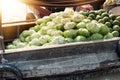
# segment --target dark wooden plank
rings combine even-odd
[[[12,41],[19,36],[20,33],[24,30],[30,29],[29,28],[34,26],[35,24],[35,22],[16,22],[18,23],[13,23],[3,24],[2,27],[4,39],[5,44],[7,42],[8,42]]]
[[[31,5],[36,5],[40,6],[53,7],[66,7],[79,6],[85,4],[91,3],[99,1],[100,0],[84,0],[86,1],[82,0],[81,1],[74,3],[66,3],[66,4],[62,2],[63,3],[51,3],[43,1],[37,0],[28,0],[30,1],[26,0],[20,0],[21,2]]]
[[[16,66],[22,71],[24,78],[37,77],[44,77],[51,76],[62,75],[66,75],[71,74],[71,75],[84,73],[104,70],[109,70],[111,68],[120,68],[120,62],[116,60],[113,59],[116,59],[114,55],[116,53],[101,53],[99,54],[93,53],[89,55],[83,54],[84,55],[71,56],[67,57],[55,58],[43,60],[37,60],[27,61],[23,61],[8,63],[11,64],[12,64]],[[99,74],[99,73],[100,72],[96,73]]]
[[[19,61],[23,60],[24,61],[31,60],[46,59],[61,57],[76,55],[87,53],[89,54],[94,53],[109,52],[116,52],[116,50],[119,40],[119,38],[112,38],[114,39],[100,40],[96,41],[80,42],[71,43],[56,45],[47,46],[37,47],[26,48],[14,49],[7,50],[5,51],[5,55],[4,55],[6,59],[8,59],[10,61]]]

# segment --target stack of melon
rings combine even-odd
[[[7,49],[23,48],[35,46],[47,46],[51,45],[62,44],[74,42],[81,42],[94,40],[109,39],[115,37],[119,37],[120,25],[120,16],[117,16],[113,14],[109,14],[103,10],[101,8],[101,10],[85,12],[85,11],[76,12],[70,9],[66,9],[65,11],[53,13],[49,16],[46,16],[37,20],[35,26],[30,28],[29,30],[25,30],[20,34],[18,38],[13,41],[13,42],[6,46]]]

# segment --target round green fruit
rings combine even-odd
[[[41,18],[37,20],[36,23],[38,25],[39,25],[45,21]]]
[[[120,16],[116,17],[116,21],[117,19],[120,23]]]
[[[41,41],[37,38],[32,39],[29,43],[30,45],[31,46],[41,46],[41,42],[40,44]]]
[[[65,38],[65,42],[68,43],[74,42],[75,41],[71,38]]]
[[[64,26],[64,28],[65,30],[72,29],[76,26],[76,23],[74,22],[67,22]]]
[[[113,25],[109,22],[105,22],[105,24],[106,26],[111,27]]]
[[[67,30],[63,32],[64,37],[69,38],[75,38],[77,35],[77,30],[71,29],[72,30]]]
[[[113,31],[112,34],[114,37],[119,37],[119,32],[117,31]]]
[[[113,30],[118,31],[120,31],[120,26],[118,25],[114,25],[113,28]]]
[[[106,11],[103,9],[101,9],[96,12],[100,15]]]
[[[88,17],[92,17],[90,18],[95,19],[95,15],[93,14],[89,14]]]
[[[107,17],[105,17],[102,19],[106,22],[107,21],[109,21],[109,17],[105,16]]]
[[[97,15],[96,18],[97,21],[102,18],[100,15]]]
[[[98,33],[95,33],[91,35],[90,39],[93,40],[99,40],[103,38],[103,35],[102,35]]]
[[[85,22],[81,22],[77,24],[77,28],[86,28],[86,23]]]
[[[10,49],[15,49],[17,47],[15,46],[16,45],[10,44],[5,48]]]
[[[84,19],[83,22],[88,23],[92,20],[89,19]]]
[[[113,28],[109,28],[110,32],[114,31]]]
[[[109,17],[113,20],[117,19],[116,18],[116,15],[114,14],[110,14]]]
[[[58,24],[54,26],[56,27],[55,28],[58,30],[59,30],[63,31],[64,29],[64,25],[62,24]]]
[[[96,33],[99,32],[100,28],[96,23],[88,23],[86,26],[86,27],[88,30],[89,31],[92,33]]]
[[[109,14],[106,12],[102,13],[101,16],[102,18],[107,17],[109,17]]]
[[[113,23],[113,25],[120,25],[120,22],[118,20],[114,20]]]
[[[103,19],[99,19],[98,21],[99,23],[103,23],[104,25],[105,21]]]
[[[109,33],[105,35],[104,38],[105,39],[110,39],[114,37],[112,33]]]
[[[92,10],[88,12],[90,13],[88,14],[92,14],[96,15],[96,12],[93,10]]]
[[[90,37],[90,32],[85,28],[81,28],[78,30],[78,34],[84,36],[88,37],[89,35]]]
[[[81,14],[85,15],[83,16],[88,16],[89,14],[89,12],[85,11],[84,10]]]
[[[111,31],[109,29],[106,25],[102,24],[100,25],[98,26],[100,26],[100,30],[99,33],[103,35],[107,34],[107,33]]]
[[[73,40],[76,42],[86,41],[87,40],[86,37],[82,36],[78,36]]]

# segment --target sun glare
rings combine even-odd
[[[9,22],[16,21],[25,20],[26,10],[26,5],[21,3],[17,0],[2,0],[2,21],[5,22]]]

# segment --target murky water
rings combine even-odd
[[[101,76],[91,79],[83,79],[86,80],[120,80],[120,73],[111,73],[113,74],[109,74],[107,75]]]

